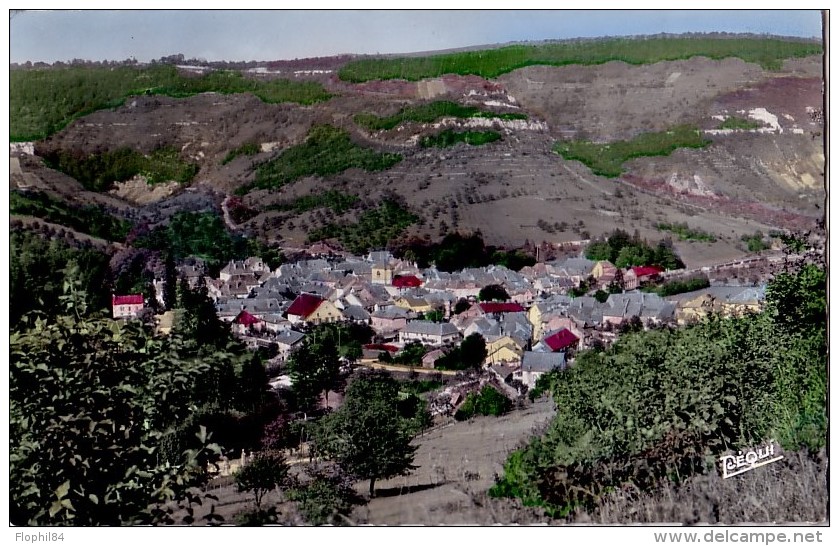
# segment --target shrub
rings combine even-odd
[[[493,387],[489,385],[485,385],[478,393],[470,393],[464,402],[455,414],[456,420],[465,420],[477,415],[490,416],[488,415],[499,416],[508,412],[512,407],[512,402]]]

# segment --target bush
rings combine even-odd
[[[479,393],[470,393],[464,402],[455,414],[455,419],[460,421],[468,419],[475,415],[494,416],[499,416],[512,410],[512,402],[493,387],[489,385],[485,385]]]

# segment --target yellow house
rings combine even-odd
[[[404,296],[397,299],[394,303],[398,307],[418,313],[426,313],[434,310],[434,306],[423,298],[419,298],[408,296]]]
[[[342,312],[334,306],[334,304],[328,300],[324,300],[313,313],[308,316],[307,321],[317,324],[331,322],[337,322],[344,319]]]
[[[508,336],[504,336],[494,341],[486,344],[487,356],[484,363],[490,365],[507,362],[520,362],[525,349],[515,340]]]
[[[287,311],[287,318],[293,325],[302,322],[309,322],[314,324],[318,324],[328,322],[335,322],[343,320],[343,314],[331,301],[323,299],[316,295],[303,293],[297,297]]]

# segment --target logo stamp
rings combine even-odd
[[[776,455],[775,442],[771,440],[766,446],[746,451],[747,452],[740,451],[735,455],[723,455],[720,459],[722,470],[722,476],[724,479],[732,477],[771,463],[776,462],[784,458],[781,454]]]

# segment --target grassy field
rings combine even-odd
[[[353,82],[392,79],[418,80],[448,74],[473,75],[492,78],[525,66],[540,65],[601,64],[610,61],[621,61],[636,65],[701,56],[717,59],[736,57],[759,64],[769,70],[779,69],[784,59],[806,56],[821,53],[822,47],[818,43],[767,38],[712,38],[706,37],[686,38],[663,37],[643,39],[617,39],[571,42],[529,46],[519,45],[494,49],[421,57],[377,59],[364,59],[348,63],[338,73],[342,80]]]
[[[449,147],[461,142],[474,146],[481,145],[496,141],[501,139],[501,135],[495,131],[456,131],[447,129],[438,134],[424,137],[420,141],[421,147]]]
[[[312,175],[325,176],[339,173],[351,168],[359,168],[369,171],[385,170],[402,160],[402,155],[391,153],[382,153],[356,145],[350,138],[349,133],[342,129],[327,125],[313,127],[304,143],[286,149],[276,158],[257,167],[255,180],[252,185],[243,186],[237,192],[241,194],[246,193],[254,187],[262,189],[276,188],[303,177]]]
[[[561,141],[555,145],[554,150],[567,160],[578,160],[590,168],[594,174],[612,178],[620,176],[623,172],[623,163],[630,159],[638,157],[667,155],[679,148],[702,148],[711,142],[704,139],[695,127],[682,125],[674,127],[668,131],[642,134],[630,140],[599,144],[586,141]]]
[[[394,115],[382,117],[369,113],[356,114],[353,119],[360,126],[372,131],[392,129],[404,122],[430,123],[442,117],[471,118],[494,118],[506,120],[521,119],[527,119],[527,115],[518,113],[507,113],[503,114],[483,111],[475,107],[465,106],[449,101],[437,101],[429,103],[404,108]]]
[[[127,96],[141,94],[158,94],[176,97],[184,97],[204,92],[233,93],[252,93],[267,103],[292,102],[308,104],[328,99],[330,96],[321,85],[313,82],[295,82],[284,80],[259,81],[245,78],[234,72],[214,72],[198,77],[183,77],[173,65],[159,65],[147,67],[74,67],[31,70],[14,70],[10,72],[10,137],[12,141],[39,140],[62,129],[73,120],[98,110],[116,107],[122,104]]]

